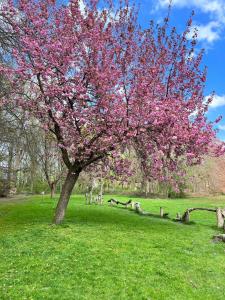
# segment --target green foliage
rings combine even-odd
[[[44,181],[40,179],[39,180],[35,180],[34,182],[33,189],[33,193],[35,194],[39,194],[44,191],[47,192],[49,192],[49,187],[46,181]]]
[[[36,178],[32,183],[28,181],[26,185],[20,186],[18,184],[17,188],[17,192],[20,193],[24,193],[39,194],[44,191],[45,193],[49,193],[50,191],[49,187],[46,181],[45,181],[40,178]]]
[[[57,299],[72,300],[84,299],[91,300],[137,300],[141,299],[168,300],[200,300],[207,299],[220,300],[224,299],[225,278],[224,257],[224,244],[215,244],[211,242],[211,236],[219,231],[215,228],[216,221],[215,214],[206,212],[193,212],[191,219],[193,223],[189,226],[163,219],[140,216],[127,209],[117,208],[106,206],[85,206],[83,196],[74,196],[69,207],[65,223],[60,226],[52,226],[51,222],[53,211],[56,203],[47,196],[34,196],[23,201],[11,203],[0,203],[0,254],[1,258],[0,271],[0,300],[26,300],[31,299],[40,300]],[[183,212],[186,208],[196,206],[209,207],[224,206],[224,199],[222,197],[211,199],[153,200],[141,200],[144,210],[159,214],[159,207],[163,205],[173,218],[178,211]],[[123,201],[129,200],[125,197],[113,196]],[[106,200],[111,197],[107,195]]]

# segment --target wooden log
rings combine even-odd
[[[120,204],[121,205],[128,207],[129,206],[133,207],[133,202],[134,201],[130,200],[126,202],[121,202],[117,200],[113,199],[111,199],[107,202],[112,203],[116,205]]]
[[[180,213],[179,212],[176,214],[176,218],[173,219],[173,221],[178,222],[182,222],[182,217]]]
[[[217,209],[215,208],[216,209],[208,208],[188,208],[189,212],[191,212],[197,210],[208,211],[212,212],[216,212]]]
[[[225,209],[222,209],[222,213],[224,221],[223,227],[224,233],[225,231]]]
[[[190,214],[189,210],[187,210],[182,217],[182,221],[185,223],[189,223],[190,221]]]
[[[132,209],[137,213],[141,215],[156,217],[168,218],[169,213],[164,213],[164,212],[161,206],[160,211],[161,215],[159,217],[159,215],[148,212],[145,212],[141,207],[141,206],[140,202],[134,202],[131,200],[130,200],[127,202],[121,202],[114,199],[111,199],[107,201],[111,206],[120,204],[127,207],[131,206]]]
[[[225,218],[225,208],[220,210],[222,211],[221,212],[224,218]]]
[[[224,217],[222,211],[222,209],[221,208],[217,208],[216,212],[217,218],[217,227],[220,228],[224,228]]]
[[[116,200],[112,198],[113,199],[108,200],[108,203],[112,206],[119,204],[117,202],[117,200]]]
[[[176,215],[176,219],[179,220],[181,220],[181,214],[178,212]]]
[[[144,211],[141,207],[141,204],[138,202],[136,202],[135,204],[134,202],[135,212],[141,215],[147,216],[158,217],[160,216],[156,214],[153,214],[149,212]],[[163,219],[164,218],[168,217],[169,214],[168,213],[164,213],[163,215]]]
[[[130,200],[126,203],[126,208],[130,207],[133,208],[133,202],[134,201]]]
[[[160,207],[160,217],[163,218],[164,216],[164,212],[163,207]]]
[[[188,208],[184,213],[181,219],[182,222],[186,223],[190,222],[190,213],[193,211],[199,210],[204,211],[216,212],[217,210],[218,209],[204,208]]]
[[[140,214],[143,214],[143,209],[142,211],[141,204],[138,202],[137,201],[134,205],[135,207],[135,211]]]
[[[128,200],[128,201],[124,203],[124,202],[117,201],[117,204],[120,204],[124,206],[127,206],[131,204],[132,200]]]

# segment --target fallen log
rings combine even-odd
[[[124,203],[125,202],[121,202],[112,198],[113,199],[108,200],[108,204],[109,203],[112,205],[119,205],[119,204],[127,207],[131,206],[133,209],[134,205],[134,202],[132,200],[128,200],[128,201]]]
[[[122,204],[120,205],[126,206],[130,205],[132,202],[132,200],[130,200],[124,203],[124,202],[117,201],[117,204]]]
[[[134,205],[135,203],[131,200],[129,200],[129,201],[125,203],[126,208],[128,208],[130,205],[131,209],[134,209]]]
[[[111,206],[116,205],[121,205],[126,206],[127,209],[129,206],[137,213],[141,215],[150,216],[155,217],[168,218],[169,213],[164,213],[163,209],[164,208],[160,207],[160,213],[159,215],[148,212],[145,212],[141,207],[141,206],[140,202],[133,202],[132,200],[128,200],[128,201],[124,203],[112,198],[113,199],[108,200],[108,202]]]
[[[164,213],[161,209],[160,207],[160,215],[154,214],[149,212],[145,212],[141,207],[141,204],[139,202],[135,202],[137,203],[134,203],[134,208],[136,212],[137,213],[141,215],[156,217],[158,218],[159,217],[164,218],[168,218],[169,213],[168,215],[168,213]]]
[[[139,202],[135,202],[137,203],[134,203],[134,208],[136,213],[143,215],[146,215],[148,213],[145,213],[141,207],[141,204]]]
[[[181,222],[185,223],[189,223],[190,221],[190,213],[197,210],[204,211],[215,212],[217,217],[217,227],[220,228],[224,228],[225,231],[225,209],[217,208],[213,209],[209,208],[190,208],[186,210],[181,218]]]
[[[224,222],[225,216],[225,209],[217,208],[216,212],[217,216],[217,227],[220,228],[224,228],[225,224],[225,220]]]
[[[202,208],[188,208],[184,213],[182,217],[181,216],[181,221],[185,223],[188,223],[190,220],[190,213],[193,211],[200,210],[205,211],[216,212],[217,210],[218,209]]]
[[[113,199],[108,200],[108,203],[112,206],[113,205],[117,205],[118,203],[118,201],[112,198]]]

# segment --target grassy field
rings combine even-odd
[[[215,300],[224,299],[225,291],[225,247],[223,243],[216,244],[211,241],[212,235],[219,232],[216,227],[215,214],[210,212],[192,212],[191,217],[192,221],[190,225],[185,225],[168,220],[138,215],[127,209],[105,206],[85,206],[83,196],[73,196],[64,224],[60,226],[51,226],[51,220],[56,202],[46,197],[34,196],[23,201],[7,202],[0,203],[0,300],[60,299],[117,300],[123,299],[134,300],[144,299],[149,300],[203,299]],[[145,210],[158,213],[161,204],[172,218],[178,211],[183,212],[186,208],[195,206],[206,207],[225,206],[224,197],[207,199],[151,200],[141,200]],[[123,201],[129,198],[114,196]]]

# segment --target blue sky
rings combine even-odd
[[[182,31],[185,27],[186,22],[190,16],[193,9],[195,12],[193,26],[198,28],[199,48],[205,48],[205,54],[203,64],[208,67],[208,78],[205,90],[205,96],[207,96],[214,90],[216,94],[208,113],[208,118],[213,121],[221,114],[223,118],[218,126],[220,130],[218,136],[220,139],[225,141],[225,0],[172,0],[172,6],[171,19],[170,23],[172,26],[176,26],[179,31]],[[140,4],[140,12],[139,21],[142,27],[147,27],[150,19],[160,22],[166,16],[169,0],[133,0],[135,3]],[[60,2],[69,2],[66,0],[60,0]]]
[[[199,46],[205,49],[205,54],[203,63],[208,67],[208,77],[205,90],[205,96],[209,95],[213,90],[216,93],[214,101],[212,103],[208,113],[208,118],[213,121],[217,116],[221,115],[224,117],[218,126],[220,130],[218,136],[220,139],[225,141],[225,0],[173,0],[171,16],[171,25],[175,25],[179,30],[183,30],[187,20],[194,9],[196,15],[194,16],[193,25],[198,28],[198,34]],[[140,22],[142,26],[146,26],[149,19],[153,19],[159,22],[166,14],[169,1],[167,0],[140,0]]]

